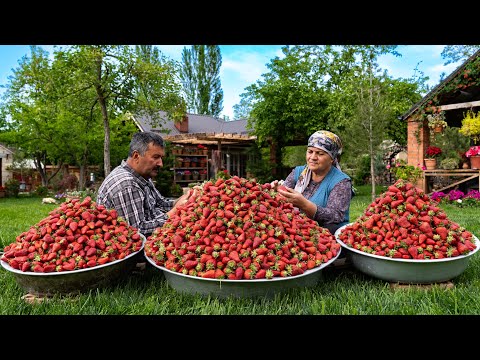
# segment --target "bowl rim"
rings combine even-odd
[[[239,284],[240,283],[257,283],[277,281],[285,281],[297,279],[306,276],[310,275],[326,267],[336,260],[340,254],[342,250],[341,246],[335,257],[333,257],[328,261],[315,268],[304,271],[304,273],[297,275],[293,276],[283,277],[277,276],[270,279],[242,279],[238,280],[230,279],[220,279],[204,278],[197,276],[193,276],[173,271],[155,263],[154,260],[145,254],[145,257],[150,264],[159,269],[168,273],[181,276],[190,279],[198,280],[215,282],[220,283],[222,282]]]
[[[339,235],[344,228],[355,223],[353,222],[342,226],[336,230],[334,235],[337,241],[344,248],[355,253],[369,257],[375,258],[377,259],[386,260],[404,263],[438,263],[464,259],[472,255],[477,252],[480,248],[480,241],[472,232],[472,236],[475,242],[476,248],[465,255],[460,255],[455,257],[436,259],[411,259],[393,258],[385,256],[377,255],[364,252],[349,246],[339,239]]]
[[[140,249],[128,255],[124,258],[120,259],[100,265],[95,266],[83,269],[71,270],[58,272],[58,271],[43,273],[40,272],[26,271],[25,272],[14,268],[4,261],[0,259],[0,263],[3,268],[13,273],[21,275],[30,276],[63,276],[71,274],[76,274],[96,270],[103,268],[108,267],[112,265],[117,264],[126,260],[141,252],[144,248],[146,239],[143,234],[139,233],[143,240],[142,245]]]

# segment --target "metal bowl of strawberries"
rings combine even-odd
[[[367,248],[357,239],[351,240],[359,235],[352,228],[353,223],[341,227],[335,233],[335,237],[346,253],[346,257],[351,260],[354,267],[363,273],[375,278],[395,283],[408,284],[426,284],[439,283],[451,280],[465,271],[471,258],[480,249],[480,243],[477,237],[472,234],[469,243],[470,248],[462,248],[462,243],[461,247],[463,254],[456,252],[458,248],[454,244],[447,247],[446,255],[441,255],[441,246],[436,247],[433,242],[423,247],[417,243],[413,246],[391,245],[391,250],[387,247],[386,251],[368,253]],[[432,246],[431,256],[418,258],[418,254],[426,253],[429,245]],[[408,248],[412,248],[409,253]]]
[[[237,280],[213,278],[204,278],[196,276],[192,276],[170,270],[163,266],[157,265],[153,259],[148,256],[145,257],[154,267],[162,271],[168,284],[176,291],[187,294],[225,298],[231,297],[238,298],[265,297],[273,297],[275,294],[280,293],[296,288],[311,287],[316,285],[322,277],[322,270],[336,260],[341,252],[341,248],[337,254],[328,261],[315,268],[308,270],[299,275],[283,277],[275,277],[268,279],[247,279]]]
[[[138,251],[130,254],[121,259],[87,268],[68,271],[54,272],[41,272],[23,271],[14,268],[4,261],[0,260],[2,267],[6,270],[12,273],[17,282],[23,289],[29,293],[41,296],[46,296],[74,294],[84,292],[92,289],[104,287],[112,284],[122,276],[126,275],[135,268],[139,255],[143,253],[143,249],[144,243]]]

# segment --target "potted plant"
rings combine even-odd
[[[208,150],[207,147],[201,144],[198,144],[198,147],[200,154],[206,155],[208,154]]]
[[[447,125],[447,121],[446,123],[444,113],[443,111],[441,112],[427,115],[428,127],[434,131],[435,133],[439,133],[443,131],[443,130]]]
[[[199,171],[199,177],[201,181],[206,180],[207,172],[207,170],[205,169],[203,169]]]
[[[195,170],[193,170],[192,173],[192,180],[196,180],[194,181],[198,180],[199,176],[199,171]]]
[[[184,146],[180,145],[177,144],[172,147],[172,154],[182,154],[183,147]]]
[[[422,168],[407,164],[404,160],[399,160],[398,162],[394,162],[391,166],[387,164],[387,169],[393,174],[396,180],[401,179],[414,183],[424,174]]]
[[[440,163],[440,169],[451,170],[458,169],[459,165],[459,162],[457,158],[449,158],[451,157],[443,159]]]
[[[462,125],[459,131],[462,134],[471,138],[476,145],[480,138],[480,112],[475,113],[469,109],[465,115],[464,119],[462,121]]]
[[[436,158],[442,154],[442,150],[438,147],[434,146],[430,146],[426,149],[425,156],[425,160],[424,158],[426,168],[427,170],[431,170],[436,168]]]
[[[183,173],[185,181],[186,180],[190,180],[191,178],[191,172],[189,170],[185,170]]]
[[[480,169],[480,146],[471,146],[467,152],[465,152],[465,156],[470,159],[470,164],[472,169]]]

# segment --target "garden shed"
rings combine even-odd
[[[445,135],[441,131],[449,128],[454,131],[462,129],[462,122],[468,113],[473,114],[478,113],[480,109],[480,50],[472,55],[454,71],[436,86],[402,116],[403,120],[407,121],[407,161],[409,165],[418,166],[424,166],[427,149]],[[457,166],[451,166],[443,169],[437,165],[437,169],[425,169],[423,177],[416,184],[428,193],[434,191],[447,191],[463,185],[473,186],[478,190],[480,179],[480,170],[471,164],[473,159],[468,157],[468,161],[459,161]],[[480,145],[473,135],[467,145],[457,144],[459,158],[465,155],[471,145]],[[436,117],[444,121],[444,127],[437,132],[429,121]],[[435,189],[431,186],[434,177],[441,177],[448,180],[443,186]],[[480,132],[480,117],[478,127]]]
[[[208,171],[208,178],[212,177],[220,169],[226,169],[232,174],[244,177],[247,177],[246,170],[246,165],[249,158],[247,150],[256,140],[256,136],[251,135],[249,130],[246,127],[247,123],[246,119],[227,121],[223,119],[207,115],[186,114],[180,123],[168,119],[166,112],[160,112],[160,117],[163,121],[161,128],[155,125],[151,118],[147,116],[137,116],[133,119],[141,131],[150,131],[159,133],[165,140],[186,150],[190,153],[178,154],[183,157],[189,157],[195,148],[201,147],[205,147],[207,151],[208,166],[204,166]],[[196,155],[193,155],[193,159],[197,160]],[[184,170],[193,170],[188,167]]]

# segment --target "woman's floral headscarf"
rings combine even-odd
[[[338,162],[338,157],[342,154],[343,148],[342,143],[339,137],[335,134],[329,131],[325,130],[320,130],[311,135],[308,141],[308,147],[315,147],[320,149],[326,152],[333,160],[333,165],[341,170],[340,166]],[[305,168],[300,175],[294,190],[304,193],[303,192],[309,183],[311,178],[311,171],[306,165]]]
[[[324,130],[320,130],[311,135],[308,141],[308,147],[314,147],[319,148],[329,154],[334,161],[333,165],[340,169],[338,162],[338,158],[341,154],[343,149],[342,143],[339,137],[335,134],[329,131]]]

